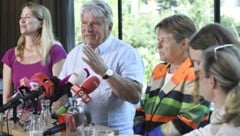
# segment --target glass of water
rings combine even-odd
[[[30,122],[31,121],[28,128],[28,136],[42,136],[43,134],[43,128],[42,124],[40,120],[40,116],[38,115],[33,115],[29,118],[31,118]]]

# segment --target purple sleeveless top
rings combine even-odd
[[[62,46],[58,44],[54,44],[51,49],[49,53],[50,57],[50,60],[44,65],[41,64],[41,61],[31,64],[23,64],[16,60],[16,58],[14,48],[11,48],[7,50],[7,51],[2,58],[2,62],[7,65],[12,69],[12,82],[14,83],[14,87],[17,88],[19,87],[19,80],[25,77],[29,78],[36,73],[39,72],[46,74],[49,78],[52,76],[52,70],[53,64],[57,63],[59,61],[64,58],[66,58],[66,52]]]

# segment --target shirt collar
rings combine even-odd
[[[104,53],[111,44],[111,43],[113,39],[114,38],[112,34],[110,34],[107,39],[96,48],[96,52],[98,52],[100,54]]]

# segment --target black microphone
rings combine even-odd
[[[2,113],[6,110],[14,107],[15,106],[19,105],[19,104],[23,103],[23,102],[22,98],[21,100],[22,96],[20,93],[15,93],[17,94],[14,94],[13,98],[5,104],[1,106],[3,107],[0,107],[0,113]]]
[[[40,90],[33,90],[35,91],[30,91],[26,94],[24,95],[26,96],[23,96],[18,93],[14,98],[14,99],[11,100],[5,104],[1,107],[0,108],[0,112],[4,112],[6,110],[14,107],[20,105],[18,104],[23,104],[28,103],[29,105],[32,104],[32,100],[33,100],[38,97],[42,94],[42,91]]]
[[[59,132],[66,129],[66,123],[61,123],[63,124],[56,125],[50,128],[43,132],[43,136],[49,136]]]
[[[74,129],[76,125],[77,122],[77,124],[79,123],[83,123],[84,126],[86,126],[90,125],[92,120],[90,112],[86,110],[84,110],[83,113],[84,117],[83,118],[83,122],[79,122],[78,119],[82,117],[78,116],[81,114],[73,113],[66,113],[59,115],[58,115],[56,119],[57,119],[59,124],[50,128],[43,132],[43,136],[52,135],[59,132],[63,130],[66,130],[66,123],[68,123],[68,124],[70,128],[70,129]],[[71,115],[71,118],[73,118],[68,120],[70,121],[66,122],[66,118],[68,118],[65,116],[68,116],[69,119],[69,115]]]
[[[71,76],[66,78],[68,78],[67,82],[63,82],[63,84],[60,84],[55,90],[54,96],[53,94],[50,98],[50,100],[53,102],[57,101],[59,98],[66,94],[68,94],[69,97],[71,97],[71,95],[72,95],[70,90],[74,83],[75,84],[82,84],[85,79],[89,76],[89,71],[86,69],[82,70],[77,71],[70,75]]]
[[[43,132],[43,136],[50,135],[52,135],[61,131],[65,129],[66,129],[67,125],[68,125],[69,130],[72,131],[76,131],[78,126],[81,125],[85,125],[83,124],[84,122],[84,118],[85,120],[84,115],[85,117],[84,113],[82,114],[79,112],[75,112],[77,113],[70,113],[62,114],[59,116],[58,117],[58,121],[59,125],[54,126],[50,128]]]
[[[2,107],[0,107],[0,112],[3,112],[8,109],[15,107],[20,104],[23,104],[24,102],[22,98],[30,91],[30,85],[29,81],[31,81],[25,77],[19,80],[20,86],[18,89],[18,91],[10,97],[8,99],[6,104],[2,105]],[[34,82],[36,82],[35,80]]]
[[[49,79],[47,75],[44,74],[39,72],[39,73],[34,74],[29,80],[29,82],[26,82],[24,87],[20,87],[19,92],[24,92],[26,93],[21,93],[23,97],[22,98],[23,102],[24,100],[24,106],[31,107],[29,106],[34,106],[36,113],[37,111],[37,103],[38,99],[40,96],[44,96],[47,98],[48,98],[53,95],[54,95],[55,87],[55,86],[59,84],[60,80],[56,77],[53,77]],[[31,90],[29,91],[25,91],[25,88],[27,88]],[[23,89],[24,91],[22,91]]]
[[[56,78],[52,78],[50,81],[48,78],[45,74],[41,73],[37,73],[33,75],[29,80],[25,78],[23,79],[22,78],[20,82],[21,86],[18,88],[18,92],[13,95],[8,102],[1,107],[0,108],[0,112],[3,112],[8,109],[12,108],[19,105],[20,104],[22,104],[30,106],[34,103],[36,98],[37,98],[44,93],[48,94],[49,95],[53,93],[54,89],[54,85],[57,84],[58,80],[57,82]],[[54,83],[52,82],[53,80],[54,82]],[[22,81],[23,80],[24,80],[24,82]]]

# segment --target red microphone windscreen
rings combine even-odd
[[[30,79],[31,82],[31,79],[35,79],[38,80],[39,88],[41,85],[44,89],[44,93],[47,98],[48,98],[54,94],[54,84],[48,77],[48,76],[43,73],[39,73],[41,72],[34,74]]]
[[[49,77],[43,73],[39,72],[37,73],[35,73],[32,77],[31,75],[30,81],[36,81],[34,80],[38,81],[39,86],[40,85],[44,83],[45,81],[49,79]]]
[[[43,73],[39,72],[37,73],[36,73],[32,76],[31,77],[29,80],[29,84],[30,90],[34,90],[40,87],[40,85],[41,87],[43,83],[47,80],[48,80],[48,76]]]
[[[81,88],[88,94],[92,92],[97,88],[100,83],[100,80],[95,76],[93,76],[89,78],[82,84]]]

